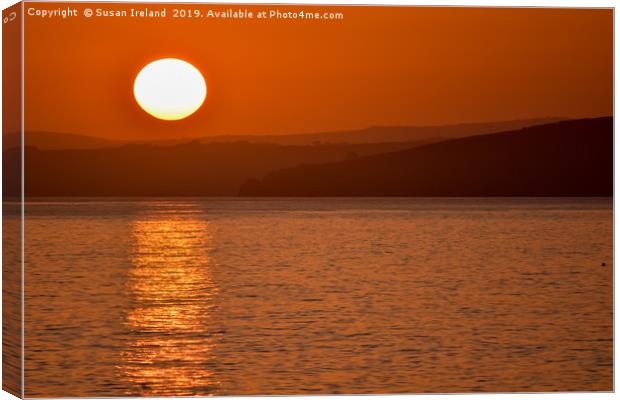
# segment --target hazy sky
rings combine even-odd
[[[248,6],[253,11],[273,9],[344,12],[344,20],[313,21],[293,20],[255,20],[100,18],[50,18],[26,17],[25,39],[26,79],[25,97],[27,130],[79,133],[111,138],[167,138],[224,134],[271,134],[341,130],[381,125],[420,125],[491,121],[550,116],[573,117],[612,115],[612,10],[474,8],[320,7]],[[132,87],[135,76],[145,64],[162,57],[176,57],[191,62],[203,72],[209,88],[206,102],[197,113],[182,121],[166,122],[153,118],[140,109],[133,98]],[[58,8],[62,4],[26,3],[26,8]],[[225,10],[227,6],[199,5],[190,8]],[[118,4],[106,4],[109,9],[132,8]],[[86,5],[72,4],[81,14]]]

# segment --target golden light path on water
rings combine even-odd
[[[211,277],[210,241],[208,225],[206,221],[183,216],[159,216],[155,214],[133,222],[134,247],[131,261],[133,266],[129,274],[128,287],[136,306],[127,313],[126,324],[131,333],[131,342],[122,354],[122,361],[118,367],[125,378],[133,384],[132,393],[141,396],[153,396],[172,395],[179,396],[212,394],[219,385],[206,365],[212,357],[211,351],[213,344],[207,333],[213,304],[212,300],[218,291]]]

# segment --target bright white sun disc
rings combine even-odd
[[[136,77],[133,88],[135,99],[143,110],[155,117],[164,120],[177,120],[185,118],[192,114],[200,108],[206,98],[207,90],[206,82],[198,69],[188,62],[179,59],[167,58],[154,61],[145,66]]]

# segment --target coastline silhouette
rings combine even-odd
[[[549,123],[511,131],[444,140],[377,143],[320,143],[309,145],[286,145],[270,143],[230,142],[212,142],[204,144],[197,140],[174,145],[132,144],[92,149],[43,150],[37,147],[25,146],[25,196],[104,196],[367,196],[612,196],[613,134],[613,119],[609,117]],[[6,196],[17,196],[19,171],[8,167],[17,163],[21,154],[20,148],[10,148],[4,152]]]

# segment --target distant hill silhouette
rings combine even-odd
[[[271,144],[231,143],[215,143],[204,145],[197,142],[173,146],[129,145],[111,148],[80,150],[43,150],[33,147],[25,147],[25,187],[27,196],[237,196],[241,186],[249,178],[262,176],[269,172],[306,163],[322,163],[356,158],[414,147],[416,143],[345,144],[302,146],[282,146]],[[15,195],[19,188],[19,169],[13,167],[19,164],[20,147],[15,147],[4,152],[3,162],[5,195]]]
[[[253,179],[246,182],[239,193],[244,196],[611,196],[613,192],[613,121],[611,117],[553,123],[513,131],[452,140],[391,153],[320,165],[305,165],[270,173],[261,180]]]
[[[558,122],[513,131],[463,138],[429,144],[425,141],[397,143],[286,145],[235,142],[202,144],[198,141],[168,146],[137,144],[95,149],[45,150],[34,147],[25,147],[25,187],[27,196],[237,196],[251,196],[612,196],[613,155],[612,142],[612,117],[603,118]],[[20,180],[19,170],[13,167],[20,164],[20,148],[10,148],[4,152],[3,166],[5,171],[3,182],[6,196],[17,196]]]
[[[548,118],[529,119],[481,123],[470,123],[449,125],[427,126],[384,126],[372,127],[360,130],[341,131],[305,134],[286,135],[234,136],[216,136],[200,138],[201,142],[219,142],[242,141],[280,144],[285,145],[307,145],[319,143],[372,143],[425,141],[434,142],[443,140],[512,130],[530,126],[561,121],[566,119],[552,117]]]
[[[26,146],[37,147],[41,149],[90,149],[97,148],[118,147],[125,143],[112,140],[109,140],[96,137],[75,134],[48,132],[27,132],[24,136]],[[3,135],[3,149],[6,150],[20,145],[21,139],[19,133],[11,133]]]
[[[558,121],[562,118],[546,118],[482,123],[459,124],[442,126],[400,127],[372,127],[360,130],[341,131],[304,134],[272,135],[225,135],[175,139],[169,140],[112,140],[83,135],[65,133],[32,131],[24,133],[26,146],[30,146],[45,150],[78,149],[90,149],[116,147],[128,144],[148,144],[170,146],[189,143],[196,140],[202,143],[230,143],[234,142],[265,143],[285,145],[302,145],[346,143],[352,144],[371,143],[404,142],[429,143],[447,139],[505,131],[545,123]],[[20,133],[10,133],[3,136],[3,145],[5,150],[20,145]]]

